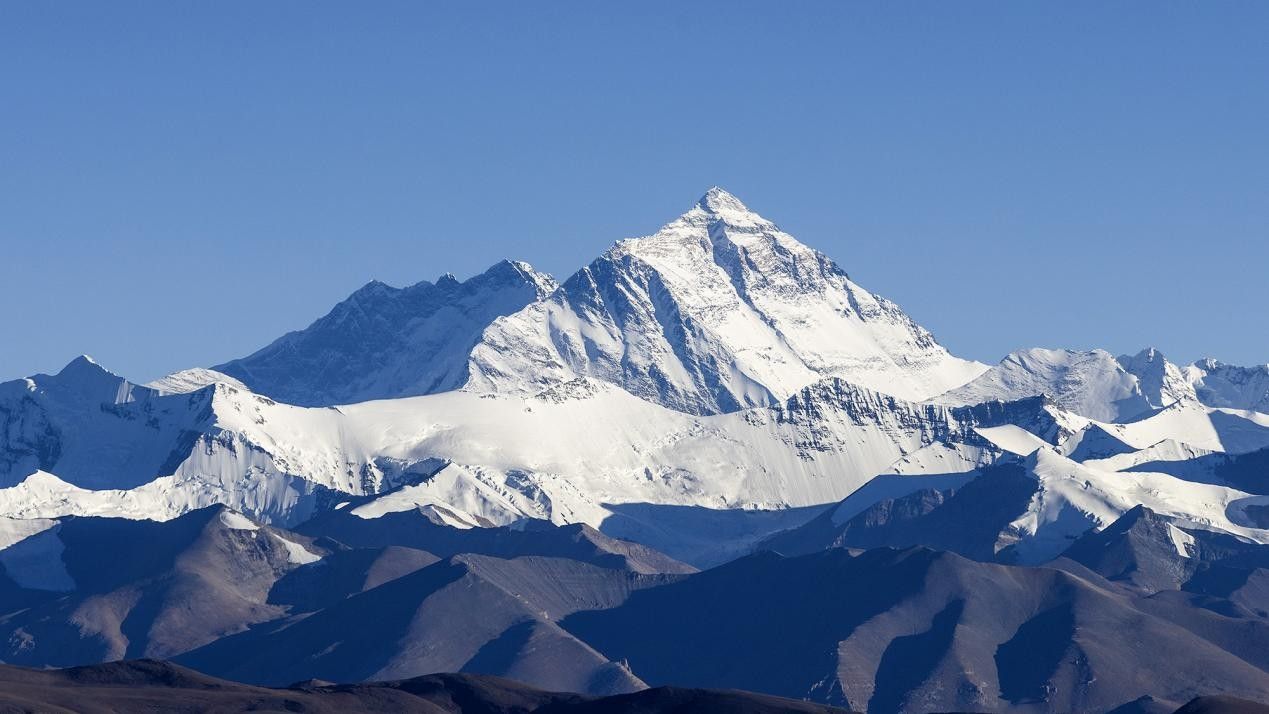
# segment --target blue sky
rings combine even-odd
[[[1176,360],[1210,355],[1236,364],[1269,362],[1269,4],[1263,3],[471,3],[158,3],[0,3],[0,272],[0,379],[56,369],[81,351],[134,380],[239,356],[311,321],[370,278],[401,286],[448,272],[468,276],[504,257],[522,258],[563,278],[622,237],[646,234],[684,210],[711,185],[720,184],[790,232],[838,260],[859,283],[898,302],[957,354],[989,361],[1024,346],[1103,347],[1119,353],[1154,344]]]

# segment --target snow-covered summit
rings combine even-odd
[[[699,211],[724,221],[733,226],[738,226],[747,224],[775,228],[773,224],[750,209],[734,195],[719,187],[715,186],[710,188],[697,202],[693,210],[685,215],[690,216]]]
[[[832,260],[803,244],[723,190],[714,187],[689,210],[650,236],[623,240],[571,277],[548,299],[493,322],[471,354],[469,388],[525,394],[584,375],[616,383],[639,397],[690,413],[717,413],[781,401],[805,385],[833,375],[907,399],[926,398],[976,377],[986,366],[953,357],[894,304],[859,287]]]
[[[484,329],[496,317],[512,313],[542,298],[556,288],[554,279],[523,262],[502,260],[481,274],[461,282],[447,272],[434,283],[425,281],[400,289],[376,280],[368,283],[307,328],[286,335],[252,355],[213,368],[263,394],[291,404],[318,406],[432,393],[456,388],[466,380],[466,357]]]

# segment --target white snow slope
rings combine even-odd
[[[1181,403],[1141,422],[1100,425],[1037,399],[956,408],[907,402],[832,378],[807,387],[779,406],[697,417],[641,400],[613,385],[595,379],[576,379],[530,396],[461,391],[327,408],[289,406],[225,384],[213,384],[187,394],[166,395],[130,384],[82,357],[60,373],[0,385],[0,410],[9,420],[0,450],[10,465],[0,492],[0,516],[25,519],[94,514],[163,519],[219,502],[265,522],[292,525],[339,501],[341,494],[383,495],[383,504],[359,506],[359,514],[371,517],[395,510],[433,505],[456,525],[507,524],[526,517],[603,526],[610,518],[655,518],[627,507],[644,505],[724,509],[782,509],[840,501],[878,473],[898,473],[910,478],[969,471],[1009,452],[1026,453],[1080,439],[1093,425],[1138,450],[1169,439],[1209,451],[1246,451],[1269,446],[1269,416]],[[686,534],[655,526],[657,539],[672,540]]]
[[[338,494],[389,494],[390,504],[362,510],[379,513],[431,504],[442,507],[461,524],[506,524],[525,517],[602,525],[620,504],[652,504],[724,509],[779,509],[838,501],[877,473],[893,469],[909,473],[966,471],[993,459],[1001,450],[974,428],[1018,421],[1049,439],[1063,431],[1041,400],[958,409],[909,403],[834,379],[816,383],[779,406],[711,416],[693,416],[641,400],[613,385],[594,379],[576,379],[531,396],[454,392],[320,409],[288,405],[218,382],[186,394],[165,394],[129,383],[82,357],[59,374],[0,384],[0,413],[7,421],[1,437],[0,516],[46,518],[75,514],[164,519],[219,502],[266,522],[292,525],[338,500]]]

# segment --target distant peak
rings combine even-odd
[[[528,263],[504,258],[493,265],[485,271],[485,274],[531,275],[537,273]]]
[[[554,279],[548,274],[536,270],[529,263],[517,260],[503,259],[484,272],[481,277],[488,279],[494,278],[521,281],[533,285],[540,297],[552,291],[558,286]]]
[[[713,186],[697,202],[698,206],[709,213],[738,212],[750,212],[747,206],[732,194],[719,187]]]
[[[54,384],[61,389],[68,389],[90,399],[99,400],[104,403],[122,403],[132,401],[134,397],[132,384],[101,366],[87,355],[81,355],[70,362],[49,381],[50,385]],[[43,378],[48,375],[38,375]]]
[[[99,374],[109,374],[114,376],[91,357],[87,355],[80,355],[69,362],[59,373],[59,375],[66,375],[90,373]]]
[[[354,292],[350,297],[362,297],[377,296],[396,291],[397,289],[377,279],[370,281]]]
[[[1156,347],[1148,347],[1143,349],[1134,356],[1134,360],[1141,361],[1153,361],[1157,359],[1167,359]]]
[[[527,275],[544,275],[540,271],[536,270],[532,265],[525,261],[518,260],[504,259],[502,262]]]

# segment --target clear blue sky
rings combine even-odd
[[[239,356],[307,323],[372,277],[400,286],[448,272],[469,276],[504,256],[524,259],[563,278],[619,238],[650,233],[717,183],[843,265],[863,285],[897,301],[958,354],[991,362],[1021,346],[1103,347],[1119,353],[1153,344],[1177,360],[1209,355],[1234,363],[1269,362],[1269,3],[962,3],[178,2],[4,2],[0,15],[0,378],[54,370],[82,351],[135,380]]]

